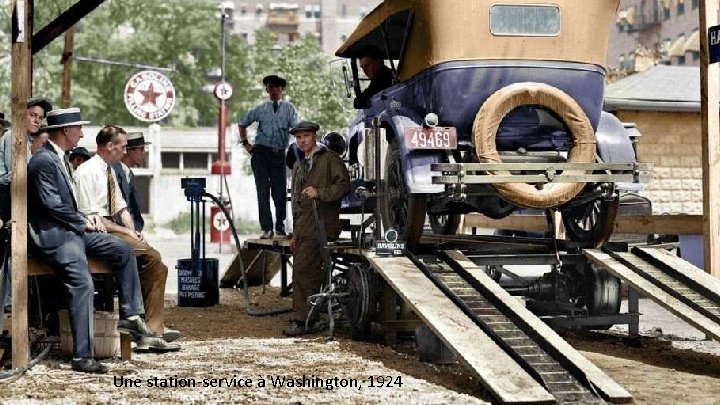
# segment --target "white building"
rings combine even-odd
[[[211,163],[217,159],[218,143],[217,128],[200,128],[178,129],[152,126],[148,128],[124,128],[128,131],[144,131],[146,141],[153,143],[147,147],[146,167],[134,169],[136,176],[136,186],[141,197],[140,204],[147,223],[164,224],[178,217],[181,213],[190,211],[190,203],[185,199],[179,180],[184,177],[203,177],[207,179],[207,191],[217,195],[220,190],[220,176],[210,174]],[[254,179],[249,168],[249,157],[243,148],[238,145],[237,131],[231,127],[226,138],[226,147],[227,159],[231,162],[232,174],[227,178],[235,219],[257,220],[258,216]],[[92,152],[96,150],[95,137],[100,128],[92,126],[82,128],[85,136],[79,144]],[[223,192],[227,196],[227,188]]]

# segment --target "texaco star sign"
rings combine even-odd
[[[161,120],[167,116],[172,110],[174,106],[176,96],[174,87],[168,78],[159,72],[147,70],[139,72],[132,76],[127,83],[124,92],[124,98],[126,106],[130,113],[139,120],[147,122],[153,122]]]

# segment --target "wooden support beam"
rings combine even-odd
[[[720,6],[720,0],[700,0],[699,11],[700,25],[701,87],[702,145],[704,235],[704,269],[715,276],[720,277],[720,132],[720,88],[720,69],[718,64],[709,65],[709,54],[708,29],[719,24],[718,13]]]
[[[56,38],[61,35],[80,20],[104,2],[104,0],[79,0],[67,10],[61,14],[54,20],[38,31],[32,38],[32,55],[41,50]]]
[[[12,205],[11,209],[12,227],[12,305],[13,309],[12,326],[13,343],[12,348],[12,363],[14,368],[26,365],[29,359],[28,336],[27,292],[27,141],[27,99],[31,96],[32,78],[32,55],[31,50],[33,11],[33,0],[13,0],[11,75],[12,131],[12,182],[11,187]]]
[[[702,215],[630,215],[616,217],[614,233],[653,234],[694,235],[702,235],[704,231],[704,219]],[[547,231],[547,223],[544,216],[536,215],[511,215],[502,219],[492,219],[479,214],[467,214],[465,218],[465,228],[473,228],[506,229],[520,231]]]
[[[74,46],[74,40],[75,26],[71,26],[65,34],[65,38],[64,49],[61,61],[63,65],[63,76],[61,96],[61,108],[68,108],[70,105],[71,92],[72,78],[72,57]]]

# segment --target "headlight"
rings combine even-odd
[[[342,135],[337,132],[328,132],[323,138],[322,143],[329,149],[333,151],[343,158],[347,150],[347,143],[345,139]]]
[[[424,125],[427,127],[434,127],[438,125],[439,119],[436,113],[429,113],[425,116],[424,121]]]

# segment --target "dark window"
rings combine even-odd
[[[671,16],[671,13],[670,8],[664,8],[663,11],[663,19],[665,20],[669,20]]]
[[[677,15],[683,15],[685,12],[685,6],[684,1],[680,0],[677,4]]]
[[[187,152],[183,154],[184,169],[207,169],[208,165],[208,155],[209,154],[205,153]]]
[[[618,31],[620,32],[624,32],[625,30],[625,25],[621,23],[619,24],[618,25]]]
[[[348,17],[347,16],[347,6],[346,4],[342,4],[341,7],[341,16],[344,18]]]
[[[180,153],[176,152],[161,152],[161,163],[163,168],[178,169],[180,168]]]
[[[700,52],[698,51],[692,51],[692,60],[694,61],[698,61],[700,58]]]
[[[692,0],[692,8],[693,10],[698,8],[699,6],[699,0]]]
[[[677,65],[685,65],[686,62],[685,57],[686,56],[678,56],[677,59]]]

